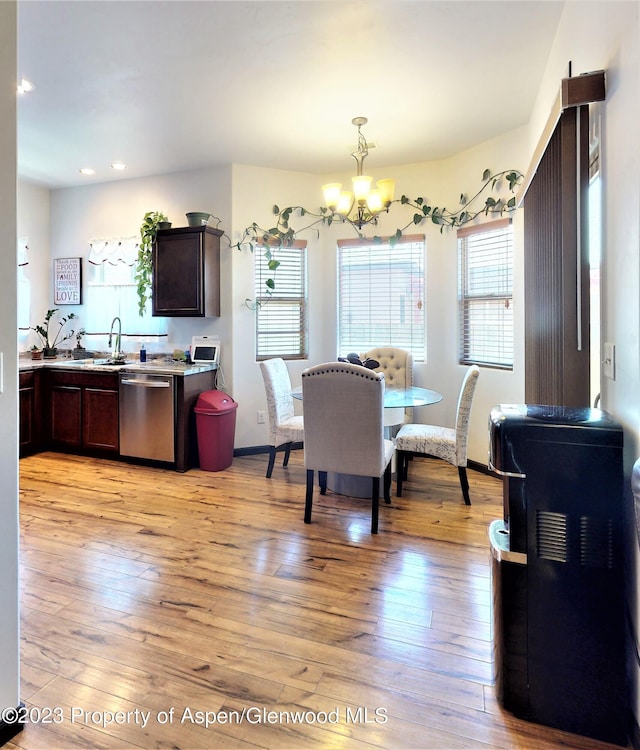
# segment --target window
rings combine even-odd
[[[362,354],[374,346],[393,346],[410,351],[416,361],[425,361],[424,258],[425,248],[424,235],[404,236],[392,247],[389,242],[374,242],[370,240],[339,241],[338,246],[338,351],[341,357],[353,352]]]
[[[459,229],[458,234],[459,287],[459,358],[461,363],[491,366],[513,369],[513,312],[512,289],[513,267],[512,232],[510,219],[505,219],[472,227]]]
[[[289,247],[278,248],[272,251],[264,247],[257,247],[254,252],[256,315],[256,359],[260,360],[276,357],[287,359],[302,359],[307,357],[307,263],[306,242],[296,241]],[[273,278],[275,285],[271,294],[267,293],[266,280]],[[277,269],[273,270],[268,267],[271,259],[279,261]]]
[[[113,318],[118,315],[122,322],[123,336],[136,341],[148,336],[158,337],[166,335],[167,322],[165,318],[151,316],[151,302],[148,302],[144,316],[139,316],[138,305],[137,285],[135,281],[135,265],[137,257],[137,238],[116,238],[107,240],[92,240],[89,254],[87,292],[84,327],[89,334],[108,334]]]

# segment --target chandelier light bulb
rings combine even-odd
[[[335,212],[342,216],[346,216],[350,213],[353,206],[354,198],[353,194],[348,191],[341,191],[340,194],[338,203]]]
[[[365,205],[369,193],[372,180],[371,176],[359,175],[352,178],[354,196],[359,205]]]
[[[383,208],[388,208],[393,201],[395,188],[395,180],[391,179],[383,179],[377,181],[376,186],[380,194]]]
[[[335,211],[340,199],[341,183],[329,183],[322,186],[322,190],[324,195],[324,200],[326,205],[330,210]]]
[[[375,189],[370,191],[366,199],[366,204],[371,214],[375,215],[380,212],[383,208],[382,196],[379,190]]]

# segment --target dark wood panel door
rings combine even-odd
[[[54,444],[67,447],[80,448],[82,444],[82,423],[81,419],[82,407],[82,391],[80,387],[72,386],[52,386],[50,395],[51,405],[51,438]]]
[[[83,388],[82,409],[82,431],[83,447],[93,449],[118,452],[119,448],[118,397],[118,391],[113,390],[90,388]]]

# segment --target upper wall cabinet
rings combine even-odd
[[[223,231],[205,226],[162,230],[158,231],[153,250],[152,311],[153,316],[220,317],[220,237]]]

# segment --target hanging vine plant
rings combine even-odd
[[[409,219],[387,239],[392,247],[401,239],[406,230],[429,222],[440,227],[441,234],[447,228],[457,228],[469,223],[482,216],[501,215],[517,210],[515,190],[524,176],[519,170],[505,170],[494,174],[487,168],[482,174],[482,187],[469,199],[465,193],[460,195],[458,210],[453,211],[446,208],[431,205],[427,199],[421,196],[414,198],[404,195],[392,202],[386,210],[388,214],[392,206],[397,204],[413,211]],[[334,223],[349,224],[359,238],[366,238],[362,228],[377,224],[377,216],[365,214],[363,223],[333,212],[322,206],[317,214],[301,206],[289,206],[284,208],[274,205],[272,211],[277,218],[274,226],[265,228],[254,222],[245,229],[240,240],[230,246],[240,248],[248,246],[252,252],[259,247],[264,247],[268,268],[274,275],[266,280],[267,295],[272,294],[275,287],[275,277],[278,266],[277,249],[291,246],[300,234],[309,230],[318,232],[322,225],[330,226]],[[478,202],[484,194],[498,192],[505,181],[512,196],[506,198],[489,194],[478,207]],[[290,223],[293,216],[312,220],[295,229]],[[383,238],[376,235],[372,241],[382,242]]]
[[[167,217],[161,212],[146,212],[140,228],[140,240],[135,275],[135,280],[137,284],[139,315],[143,316],[149,299],[151,295],[152,273],[152,248],[156,238],[159,223],[168,221]]]

